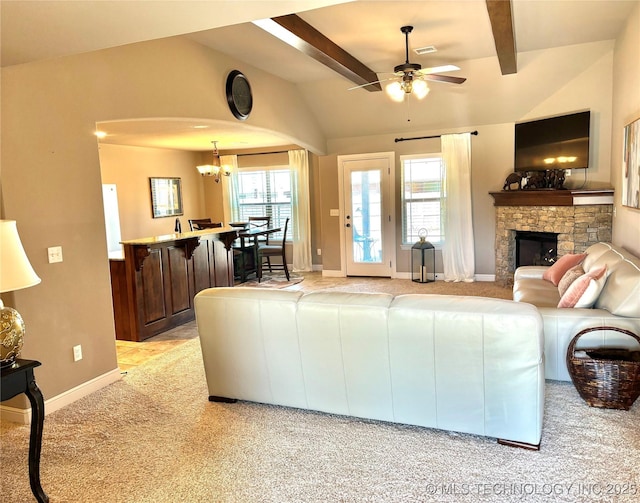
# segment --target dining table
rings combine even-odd
[[[238,270],[238,274],[241,283],[246,282],[248,275],[258,271],[258,255],[259,237],[281,232],[281,227],[272,227],[268,228],[258,227],[254,228],[242,227],[238,224],[242,222],[233,222],[233,226],[238,228],[238,234],[239,246],[235,248],[240,252],[236,264]]]

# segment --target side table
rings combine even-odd
[[[45,410],[43,395],[37,386],[34,374],[34,368],[41,365],[39,361],[18,359],[11,367],[2,368],[0,372],[1,376],[1,401],[7,400],[24,392],[31,403],[32,414],[29,447],[29,476],[31,489],[38,503],[48,503],[49,499],[41,487],[40,476],[40,458]]]

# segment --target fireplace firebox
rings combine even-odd
[[[523,231],[516,231],[515,242],[516,242],[515,251],[516,254],[515,259],[516,267],[532,265],[537,266],[551,266],[555,261],[557,256],[558,238],[558,233]]]

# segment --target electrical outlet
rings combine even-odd
[[[322,252],[322,251],[319,247],[317,250],[317,255],[320,256],[321,256]]]
[[[48,262],[50,263],[54,263],[63,262],[62,248],[61,246],[57,246],[55,247],[49,247],[48,250]]]
[[[81,345],[77,345],[73,347],[74,362],[76,362],[82,360],[83,356],[82,355],[82,349]]]

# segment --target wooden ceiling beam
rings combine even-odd
[[[486,0],[486,4],[490,20],[497,53],[502,74],[504,75],[517,73],[517,58],[514,29],[513,25],[512,6],[511,0]]]
[[[363,87],[369,91],[381,91],[382,89],[375,72],[362,63],[295,14],[272,18],[268,20],[254,21],[255,24],[301,52],[313,58],[358,85],[363,85],[374,82],[375,84],[367,85]]]

